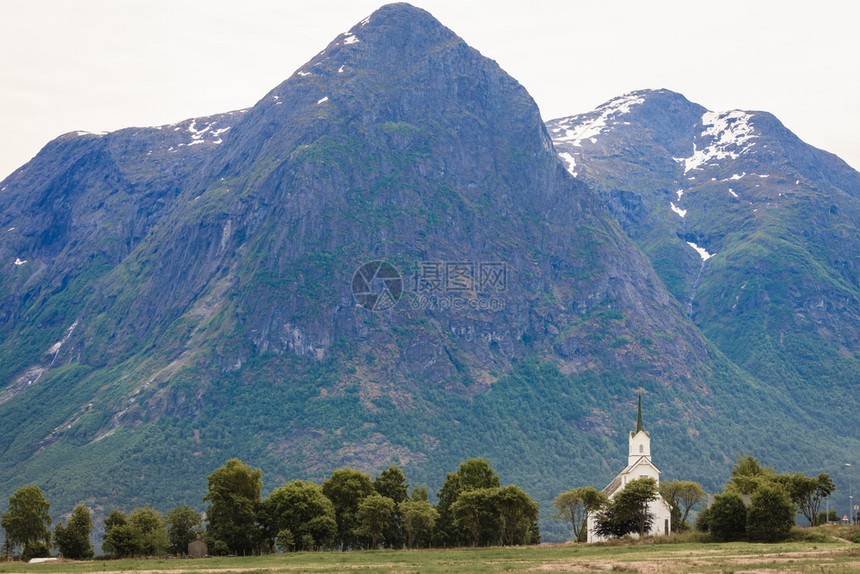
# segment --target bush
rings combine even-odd
[[[229,554],[230,549],[226,542],[219,540],[215,540],[210,546],[212,555],[217,556],[224,556]]]
[[[276,546],[279,551],[283,553],[289,552],[293,550],[295,545],[294,542],[294,537],[292,533],[289,529],[283,529],[277,534],[276,541]]]
[[[697,531],[704,532],[709,532],[709,521],[710,519],[709,508],[705,508],[699,512],[695,523],[695,527]]]
[[[28,541],[25,545],[21,557],[24,562],[28,562],[30,559],[37,558],[43,558],[50,557],[50,548],[47,542],[40,540],[34,540],[32,541]]]
[[[708,511],[708,525],[712,538],[717,541],[742,540],[746,533],[747,511],[745,504],[741,495],[733,492],[729,492],[715,497],[715,501]]]
[[[782,486],[775,484],[763,484],[754,491],[751,497],[751,504],[746,516],[746,532],[751,539],[760,541],[773,542],[786,539],[795,523],[796,506],[792,502],[787,492]]]

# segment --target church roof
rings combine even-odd
[[[639,457],[632,463],[626,466],[616,477],[612,482],[604,488],[602,492],[608,497],[611,497],[612,495],[623,487],[623,477],[632,473],[634,469],[642,464],[646,464],[652,467],[656,471],[658,475],[662,472],[651,462],[650,457],[644,455]]]

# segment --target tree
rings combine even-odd
[[[0,518],[0,525],[4,529],[6,542],[13,549],[19,546],[24,546],[24,554],[31,555],[35,553],[42,553],[41,548],[50,546],[51,534],[50,527],[51,523],[50,504],[44,497],[38,486],[30,485],[20,488],[9,497],[9,508]]]
[[[409,500],[414,501],[429,501],[429,495],[428,490],[426,485],[422,484],[413,486],[412,491],[409,496]]]
[[[323,493],[333,504],[337,529],[335,544],[345,551],[351,548],[359,548],[362,542],[356,535],[357,518],[358,508],[362,500],[374,491],[370,477],[366,474],[356,470],[348,468],[335,470],[330,478],[324,481],[322,487]]]
[[[653,516],[648,507],[649,503],[658,497],[656,480],[649,477],[643,477],[628,482],[622,490],[617,492],[607,507],[597,515],[597,521],[595,532],[600,536],[621,536],[636,532],[642,537],[650,528],[653,521]]]
[[[116,558],[121,558],[139,555],[142,553],[140,542],[140,534],[135,526],[129,523],[128,518],[125,514],[118,510],[114,509],[109,514],[108,518],[104,522],[105,533],[102,536],[103,542],[102,549],[106,554]]]
[[[253,551],[258,540],[259,534],[255,525],[257,506],[260,502],[262,475],[260,469],[255,469],[236,459],[231,459],[222,467],[214,471],[208,478],[208,494],[202,499],[210,503],[207,510],[208,534],[212,539],[223,541],[231,553],[245,555]]]
[[[746,519],[747,511],[742,496],[736,492],[730,491],[716,496],[714,502],[707,512],[707,522],[709,531],[713,539],[720,542],[743,539],[746,533]]]
[[[94,553],[90,538],[92,527],[92,519],[89,509],[83,505],[78,505],[73,509],[72,513],[65,526],[61,523],[57,524],[54,531],[54,541],[61,555],[65,558],[75,560],[82,560],[92,558]]]
[[[407,536],[408,548],[415,548],[416,542],[430,533],[439,515],[437,511],[425,498],[423,501],[418,493],[419,499],[415,500],[415,491],[413,491],[413,499],[399,503],[399,509],[403,526]]]
[[[673,481],[662,483],[659,487],[659,492],[662,497],[670,506],[672,510],[673,528],[683,529],[687,527],[686,521],[690,511],[704,502],[707,496],[702,487],[699,483],[688,481],[673,480]]]
[[[139,540],[138,544],[141,556],[159,556],[165,554],[169,547],[168,535],[165,520],[161,513],[147,506],[135,508],[128,516],[128,522],[135,530]]]
[[[796,505],[812,526],[816,526],[819,522],[818,517],[822,499],[827,498],[835,490],[835,486],[827,473],[821,473],[816,477],[808,477],[799,472],[792,475],[783,475],[781,482],[787,491],[792,503]]]
[[[392,465],[387,469],[381,472],[373,481],[374,490],[381,495],[394,501],[396,506],[391,519],[387,521],[382,536],[386,548],[401,548],[405,541],[402,526],[402,518],[399,511],[399,504],[407,499],[409,486],[401,469],[397,465]]]
[[[258,515],[264,537],[270,544],[274,542],[281,551],[297,550],[296,543],[301,543],[306,534],[314,539],[314,544],[306,550],[312,550],[316,547],[331,547],[337,533],[334,507],[332,503],[324,494],[321,486],[308,481],[295,480],[275,490],[261,503]],[[285,538],[288,531],[289,539]]]
[[[289,529],[284,529],[279,531],[276,537],[275,544],[279,552],[284,553],[289,552],[295,549],[295,539],[292,533]]]
[[[746,533],[751,539],[772,542],[786,539],[795,521],[796,508],[785,489],[780,484],[761,484],[751,496],[751,503],[746,515]]]
[[[189,543],[193,540],[201,533],[202,519],[199,513],[184,505],[168,511],[166,518],[169,546],[170,552],[175,555],[183,555],[187,553]]]
[[[585,541],[587,534],[587,519],[589,514],[598,512],[608,504],[609,500],[606,495],[591,486],[572,489],[560,494],[554,499],[553,504],[557,511],[552,517],[558,520],[570,521],[575,541]]]
[[[496,495],[496,507],[499,513],[503,534],[503,541],[508,545],[529,543],[529,533],[533,522],[537,520],[540,506],[527,494],[514,484],[500,488]]]
[[[486,534],[499,530],[499,523],[497,501],[498,488],[479,488],[461,492],[450,508],[455,526],[465,530],[471,535],[471,546],[486,545],[496,541],[499,537]]]
[[[366,536],[371,538],[371,549],[377,548],[377,542],[386,528],[388,526],[395,511],[396,505],[392,499],[381,495],[376,491],[363,499],[360,503],[358,508],[356,533],[361,536]]]
[[[619,510],[615,504],[611,503],[596,514],[596,522],[594,532],[597,536],[604,538],[613,537],[621,537],[632,533],[638,531],[638,524],[630,515]]]
[[[435,545],[440,546],[456,546],[470,543],[471,535],[467,530],[457,527],[451,510],[452,506],[462,492],[484,488],[499,488],[499,477],[483,458],[469,459],[460,465],[456,472],[447,474],[445,482],[437,495],[439,500],[437,508],[440,515],[434,535]],[[491,538],[489,531],[483,538]]]
[[[616,494],[613,500],[613,504],[618,512],[630,517],[637,526],[640,537],[644,535],[650,528],[653,521],[653,515],[649,509],[649,503],[657,499],[658,494],[656,480],[650,477],[643,477],[629,481],[621,491]]]
[[[764,466],[755,458],[749,455],[739,456],[732,470],[732,476],[726,485],[726,490],[748,495],[753,493],[760,484],[772,481],[777,477],[772,467]]]

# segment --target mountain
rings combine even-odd
[[[385,6],[343,34],[250,109],[158,127],[61,136],[0,185],[0,335],[0,457],[0,496],[28,482],[41,485],[59,514],[83,500],[103,511],[149,503],[164,511],[179,503],[201,508],[206,476],[232,456],[262,468],[267,491],[294,477],[320,480],[344,465],[375,473],[392,463],[404,466],[408,480],[437,488],[465,457],[486,456],[502,476],[546,502],[563,489],[608,481],[624,458],[636,393],[644,392],[646,426],[654,437],[656,462],[668,476],[695,479],[715,488],[739,452],[767,455],[770,463],[809,471],[846,451],[819,419],[795,405],[785,388],[749,375],[709,341],[685,312],[684,299],[625,233],[598,192],[564,169],[536,105],[522,86],[427,13],[404,3]],[[791,450],[773,448],[780,438],[801,431],[806,439]]]
[[[860,384],[860,201],[860,174],[834,155],[805,144],[769,113],[757,111],[712,112],[668,90],[645,90],[618,97],[586,114],[554,120],[547,124],[559,154],[572,174],[593,187],[604,199],[618,222],[649,258],[666,285],[711,342],[748,373],[780,389],[824,424],[835,424],[853,438],[859,435],[857,389]]]

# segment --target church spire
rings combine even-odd
[[[638,407],[637,424],[636,428],[635,433],[645,430],[643,428],[642,420],[641,399],[641,394],[639,394]]]

